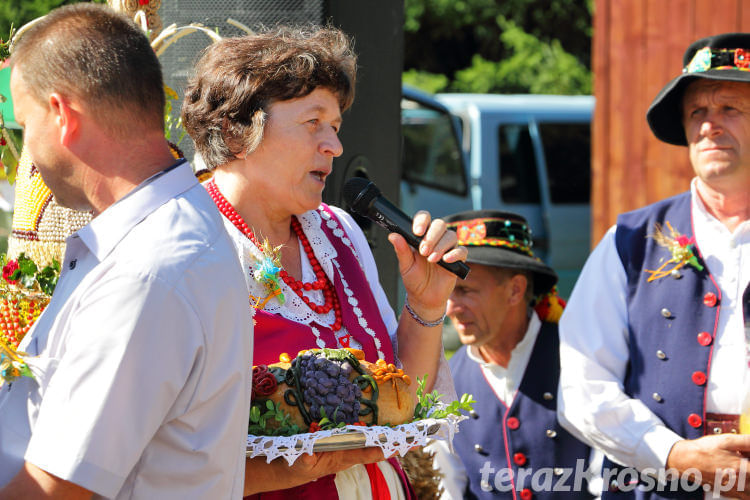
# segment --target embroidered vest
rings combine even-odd
[[[465,498],[503,498],[510,499],[527,498],[552,499],[567,496],[571,498],[590,498],[585,480],[578,485],[574,484],[573,476],[577,466],[582,474],[588,467],[590,448],[576,439],[560,426],[556,417],[556,401],[560,368],[557,324],[543,323],[518,390],[509,409],[495,394],[486,380],[479,364],[468,358],[466,346],[462,348],[449,360],[457,393],[471,393],[477,402],[471,419],[460,423],[460,431],[454,438],[454,449],[465,465],[468,481]],[[559,480],[569,487],[568,494],[552,490]],[[519,474],[519,469],[527,469],[523,474]]]
[[[694,252],[703,268],[702,272],[688,264],[675,273],[647,283],[647,270],[657,269],[671,257],[671,253],[652,238],[656,222],[665,228],[667,220],[677,232],[689,237],[694,235],[691,210],[691,195],[687,192],[635,211],[624,214],[618,218],[615,239],[617,250],[627,276],[627,309],[629,321],[629,361],[624,382],[625,393],[641,401],[671,429],[684,438],[693,439],[704,435],[706,388],[721,302],[721,292],[702,259],[697,244]],[[693,494],[683,491],[670,492],[648,491],[618,491],[623,486],[614,481],[602,498],[613,496],[633,498],[703,498],[702,488]],[[604,469],[617,467],[605,459]]]

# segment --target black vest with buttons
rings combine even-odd
[[[462,422],[453,442],[455,450],[465,466],[468,482],[465,498],[547,499],[564,498],[589,498],[586,480],[580,486],[580,491],[564,493],[549,491],[562,477],[562,469],[567,468],[572,474],[575,470],[577,458],[583,461],[578,465],[582,472],[588,468],[590,448],[574,438],[557,423],[556,404],[560,365],[557,325],[543,322],[518,391],[509,408],[498,398],[486,380],[479,364],[468,358],[465,345],[449,360],[457,393],[471,393],[476,401],[472,418]],[[540,472],[534,484],[533,474],[527,475],[520,485],[513,481],[514,491],[498,491],[494,487],[498,469],[512,470],[514,478],[518,478],[519,467],[534,472],[547,468],[547,472]],[[510,479],[501,477],[498,485],[510,485]],[[571,474],[566,483],[572,491],[574,482]],[[485,483],[480,471],[484,468],[488,471]]]
[[[618,218],[615,239],[617,250],[627,276],[627,308],[629,323],[629,359],[623,388],[629,396],[640,400],[671,429],[684,438],[692,439],[704,436],[706,385],[720,309],[721,293],[700,255],[700,249],[695,245],[694,252],[703,267],[702,271],[688,265],[669,275],[650,282],[646,270],[658,269],[672,255],[651,237],[658,222],[667,232],[667,221],[680,234],[690,237],[694,235],[691,210],[691,195],[687,192],[635,211],[624,214]],[[621,491],[622,486],[615,481],[602,498],[704,498],[702,489],[695,492]],[[615,466],[605,459],[604,468]]]

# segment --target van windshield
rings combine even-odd
[[[436,188],[463,196],[468,192],[459,148],[450,115],[421,105],[414,101],[403,99],[401,112],[403,145],[403,178],[408,181]]]

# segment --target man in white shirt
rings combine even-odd
[[[516,214],[491,210],[460,212],[444,218],[449,227],[457,231],[459,244],[467,247],[471,272],[466,279],[457,283],[448,302],[447,311],[463,345],[449,361],[457,393],[471,393],[477,402],[469,420],[463,423],[453,442],[459,462],[442,446],[438,446],[437,462],[445,476],[443,485],[450,498],[559,498],[567,494],[570,498],[589,498],[581,475],[588,469],[589,447],[572,436],[557,423],[556,400],[559,371],[559,350],[557,320],[561,311],[561,301],[552,291],[557,279],[556,272],[533,256],[531,234],[526,220]],[[576,485],[573,475],[578,466],[580,479]]]
[[[662,498],[693,498],[715,493],[747,499],[748,469],[745,458],[750,451],[750,436],[735,435],[747,388],[748,361],[743,314],[748,315],[750,269],[750,52],[750,33],[729,33],[697,40],[685,52],[683,73],[665,86],[651,105],[646,118],[656,137],[667,143],[686,146],[695,175],[688,192],[620,216],[587,261],[560,323],[562,373],[560,381],[561,401],[558,409],[562,424],[586,442],[603,450],[612,463],[604,463],[605,497]],[[671,469],[682,483],[653,481],[665,468]]]
[[[93,212],[93,221],[69,237],[58,285],[49,305],[19,347],[34,377],[20,377],[0,388],[0,498],[241,498],[243,489],[245,440],[249,407],[252,327],[245,286],[239,262],[215,206],[185,161],[175,160],[163,133],[164,94],[160,66],[145,35],[130,21],[103,6],[81,3],[57,9],[38,21],[16,41],[11,60],[11,89],[16,119],[25,128],[25,141],[36,167],[62,206]]]

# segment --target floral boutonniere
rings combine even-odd
[[[650,275],[646,281],[650,282],[668,275],[674,271],[678,270],[686,265],[690,265],[699,271],[705,269],[698,260],[694,252],[695,238],[680,234],[667,222],[666,223],[669,233],[665,232],[661,225],[655,223],[655,232],[651,235],[658,244],[668,249],[671,254],[671,258],[665,262],[656,270],[644,270]],[[674,266],[669,267],[670,263]]]
[[[250,296],[251,300],[254,301],[253,306],[257,309],[262,309],[271,298],[276,297],[280,304],[285,304],[285,298],[279,283],[280,277],[279,273],[282,269],[280,255],[281,246],[276,247],[272,247],[269,241],[265,239],[259,249],[262,255],[260,259],[256,259],[258,266],[253,273],[253,278],[259,283],[265,286],[268,293],[267,297],[258,297]]]

